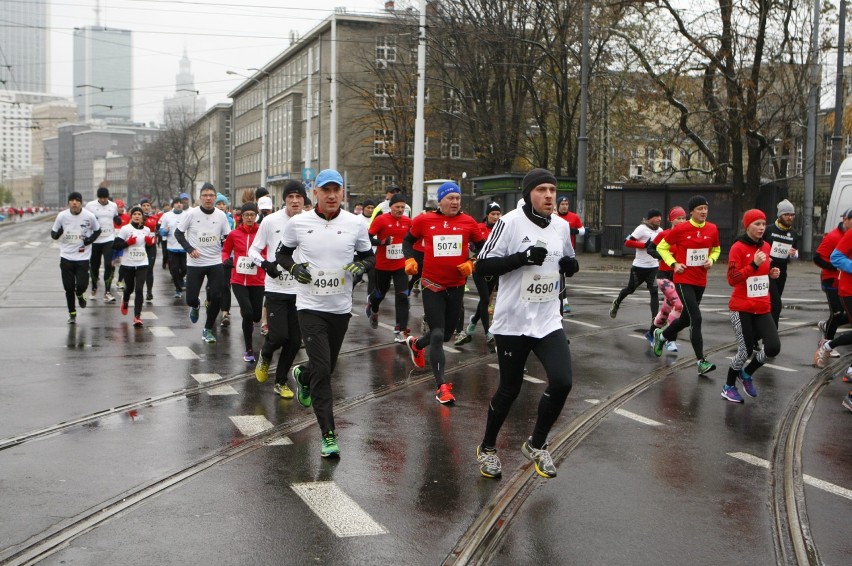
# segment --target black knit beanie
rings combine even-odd
[[[528,172],[523,179],[522,184],[523,197],[525,201],[528,200],[531,191],[536,187],[544,183],[550,183],[557,186],[557,180],[551,171],[541,168],[537,168]]]

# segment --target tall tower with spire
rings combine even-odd
[[[206,99],[198,96],[199,93],[194,84],[194,77],[191,71],[191,62],[184,47],[184,53],[180,60],[175,82],[176,86],[175,95],[164,100],[164,120],[165,124],[184,121],[192,122],[206,110]]]

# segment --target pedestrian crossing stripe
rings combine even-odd
[[[208,395],[212,396],[231,395],[237,395],[238,391],[229,385],[220,385],[209,389],[206,391]],[[190,374],[194,379],[201,384],[222,380],[221,374],[215,373],[199,373],[197,374]]]
[[[526,374],[525,373],[523,379],[528,382],[536,384],[540,384],[545,383],[545,381],[531,376]],[[489,367],[499,370],[499,364],[490,363],[492,364],[488,364]]]
[[[291,488],[337,537],[371,536],[387,534],[388,530],[382,525],[377,522],[352,499],[333,481],[291,484]]]

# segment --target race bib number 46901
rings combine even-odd
[[[707,261],[709,257],[709,248],[701,248],[699,249],[687,249],[686,260],[686,266],[703,266]]]
[[[520,299],[525,302],[531,302],[540,303],[558,299],[559,289],[559,273],[524,272],[520,292]]]
[[[746,282],[747,288],[747,296],[750,298],[766,297],[769,293],[769,279],[768,275],[761,275],[759,276],[754,276],[747,278]]]
[[[462,234],[456,235],[437,235],[433,236],[433,255],[436,257],[447,257],[462,256]]]
[[[345,292],[345,284],[344,273],[342,269],[319,269],[312,272],[313,279],[309,285],[311,294],[322,296],[341,294]]]

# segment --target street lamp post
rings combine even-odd
[[[265,71],[257,69],[248,69],[263,73],[266,77],[265,91],[262,102],[261,161],[260,186],[266,186],[267,170],[267,123],[268,105],[269,83],[269,73]],[[260,87],[262,84],[260,80],[254,77],[246,76],[231,70],[227,70],[226,74],[238,76],[254,81]]]
[[[84,105],[85,115],[84,113],[85,122],[88,123],[91,118],[91,112],[90,112],[92,105],[89,100],[89,91],[84,91]],[[83,84],[79,85],[75,85],[75,88],[90,88],[97,89],[101,92],[104,92],[104,87],[95,85],[87,84]]]

